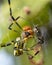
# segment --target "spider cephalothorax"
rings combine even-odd
[[[31,37],[33,37],[33,33],[34,33],[31,27],[30,26],[27,26],[23,27],[22,35],[21,33],[23,39],[27,39]]]

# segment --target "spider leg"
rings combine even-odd
[[[19,15],[17,18],[14,18],[12,14],[12,10],[10,4],[11,4],[10,0],[8,0],[9,7],[10,13],[10,15],[12,19],[19,28],[22,29],[20,25],[16,22],[20,17]]]
[[[0,43],[0,47],[6,47],[14,44],[14,41],[11,42],[3,45],[1,44]]]
[[[40,51],[39,50],[35,52],[34,55],[31,54],[27,52],[25,53],[28,55],[29,59],[33,59]]]
[[[11,23],[8,28],[8,29],[12,30],[11,25],[12,27],[13,23]]]
[[[17,33],[18,31],[17,30],[13,30],[12,27],[12,25],[15,23],[11,23],[8,28],[8,29],[13,31]]]
[[[39,38],[38,36],[39,43],[42,44],[44,43],[44,38],[45,37],[41,36]]]

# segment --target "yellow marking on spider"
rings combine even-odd
[[[16,42],[15,47],[19,48],[18,47],[17,43]]]
[[[23,49],[18,49],[21,51],[23,51]]]
[[[30,35],[28,38],[32,38],[34,36]]]
[[[24,38],[24,42],[25,41],[29,38]]]
[[[13,45],[15,43],[12,42],[11,44]]]

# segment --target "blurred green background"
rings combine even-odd
[[[51,63],[52,57],[52,50],[51,52],[52,48],[52,1],[50,0],[11,0],[11,5],[14,18],[15,17],[19,16],[19,15],[23,17],[24,19],[25,17],[25,20],[21,18],[20,17],[19,23],[22,27],[26,25],[30,25],[33,26],[29,23],[31,22],[35,24],[38,24],[41,28],[43,35],[45,39],[45,43],[43,47],[46,47],[42,50],[44,53],[44,57],[45,55],[44,59],[45,63],[44,61],[44,65],[52,65],[52,61]],[[10,25],[12,21],[9,14],[9,8],[8,1],[6,0],[0,0],[0,43],[4,44],[11,41],[12,40],[16,39],[16,37],[20,36],[21,32],[19,28],[15,26],[17,25],[14,24],[13,28],[18,30],[20,33],[16,33],[12,31],[9,31],[8,28],[9,24]],[[14,57],[13,54],[13,46],[9,46],[11,47],[2,48],[0,51],[0,61],[1,65],[30,65],[30,63],[26,54],[24,53],[22,56],[18,57]],[[28,16],[24,10],[24,6],[25,8],[27,5],[30,9],[31,12]],[[10,59],[7,59],[8,58]]]

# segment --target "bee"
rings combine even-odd
[[[15,22],[22,16],[19,16],[15,18],[14,18],[12,14],[12,10],[10,4],[11,4],[10,0],[8,0],[9,8],[10,12],[10,16],[14,22],[15,23],[12,22],[9,26],[8,29],[13,31],[16,32],[17,32],[17,30],[13,30],[12,27],[12,26],[14,23],[19,27],[22,31],[21,35],[19,36],[21,37],[17,37],[15,41],[14,40],[9,43],[3,44],[5,45],[0,44],[0,47],[4,47],[12,45],[14,45],[14,56],[19,56],[23,54],[25,52],[29,57],[29,59],[31,59],[39,53],[41,49],[41,46],[38,48],[37,49],[34,53],[34,49],[35,50],[37,45],[43,44],[44,42],[43,35],[42,37],[41,32],[38,26],[36,25],[35,24],[33,28],[30,27],[32,26],[24,26],[23,28],[17,23],[19,22]],[[28,48],[26,48],[26,45],[28,44],[25,44],[28,39],[33,38],[34,38],[35,34],[37,37],[38,41],[36,45],[35,44],[32,46]],[[33,51],[33,55],[30,54],[29,51]]]

